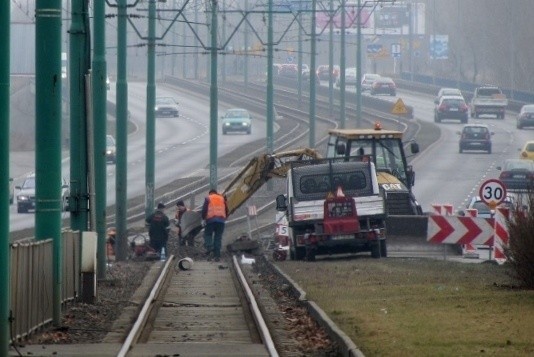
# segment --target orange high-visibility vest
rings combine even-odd
[[[209,201],[207,213],[206,218],[206,220],[208,220],[215,217],[226,218],[226,211],[225,200],[223,196],[218,194],[212,194],[210,195],[209,196]]]

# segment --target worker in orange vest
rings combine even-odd
[[[226,219],[228,215],[228,209],[226,199],[223,195],[219,194],[215,189],[211,189],[207,197],[205,198],[202,210],[202,218],[205,222],[204,233],[204,246],[209,260],[215,259],[216,263],[220,261],[220,255],[222,240],[222,236],[224,231]]]

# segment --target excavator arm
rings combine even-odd
[[[272,178],[285,178],[290,168],[291,162],[312,160],[322,158],[314,149],[306,148],[302,148],[278,153],[266,154],[253,158],[236,176],[226,188],[223,193],[227,199],[229,215],[233,213],[244,203],[264,184]]]

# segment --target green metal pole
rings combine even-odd
[[[245,88],[247,88],[249,80],[248,77],[249,57],[248,50],[249,46],[248,29],[248,23],[245,23],[244,34],[244,80]],[[245,11],[247,14],[248,10],[248,0],[245,0]]]
[[[155,98],[156,94],[155,75],[155,46],[156,24],[156,0],[150,0],[148,7],[149,8],[148,29],[147,77],[146,98],[146,144],[145,148],[146,152],[145,169],[145,219],[154,211],[155,163]]]
[[[356,74],[357,72],[356,81],[356,86],[357,108],[356,127],[361,127],[361,105],[362,107],[361,78],[362,75],[361,70],[361,60],[362,62],[361,53],[361,36],[362,38],[361,29],[361,0],[357,0],[357,43],[356,47],[357,52],[356,57],[357,61],[356,66]]]
[[[302,68],[303,58],[302,51],[303,53],[302,27],[300,26],[299,26],[298,31],[298,45],[297,64],[298,68],[301,72]],[[302,105],[302,76],[298,74],[297,81],[297,87],[298,97],[299,109]],[[298,19],[299,24],[302,24],[302,12],[299,12],[298,16],[299,20]]]
[[[218,98],[217,75],[217,25],[218,27],[217,18],[217,0],[212,0],[211,25],[210,32],[211,30],[211,73],[210,96],[210,188],[217,189],[217,157],[218,135]]]
[[[93,36],[93,61],[92,65],[93,71],[92,81],[93,101],[93,114],[94,146],[95,204],[96,228],[98,244],[97,257],[97,278],[101,280],[106,278],[106,233],[107,173],[106,145],[107,123],[107,86],[106,82],[107,76],[107,69],[105,43],[105,1],[97,1],[94,3]]]
[[[117,244],[116,259],[123,262],[127,257],[127,229],[126,225],[127,203],[127,149],[128,93],[128,88],[126,79],[127,69],[127,63],[126,59],[127,53],[127,5],[126,0],[118,0],[118,11],[117,30],[118,34],[117,43],[117,57],[116,110],[116,134],[117,138],[116,143],[117,152],[116,165],[116,224]]]
[[[333,64],[334,58],[334,48],[333,43],[334,45],[333,39],[334,41],[333,34],[334,28],[333,23],[333,19],[330,19],[329,28],[329,113],[332,118],[333,116],[333,75],[332,77],[334,62]],[[331,17],[334,10],[333,4],[333,0],[329,0],[329,11]]]
[[[1,41],[0,46],[0,108],[4,108],[0,113],[0,134],[2,137],[0,140],[0,165],[3,169],[0,178],[1,193],[0,198],[0,238],[2,248],[0,250],[0,289],[2,289],[0,296],[0,318],[2,322],[0,325],[0,355],[7,356],[9,349],[10,331],[9,327],[10,301],[10,243],[9,236],[10,232],[9,187],[10,165],[9,160],[10,134],[10,41]],[[6,39],[10,39],[10,2],[4,1],[0,6],[0,28],[0,38]]]
[[[36,196],[35,235],[38,240],[53,238],[53,296],[52,300],[53,322],[56,326],[60,324],[62,280],[61,205],[61,134],[61,103],[61,26],[61,0],[44,0],[36,2],[36,24],[35,28],[36,46],[36,133],[35,141],[36,145],[35,153],[36,171]]]
[[[182,58],[182,78],[186,79],[187,77],[187,56],[186,52],[187,40],[187,36],[186,36],[188,29],[187,23],[184,20],[183,24],[182,35],[182,43],[184,52]],[[177,57],[174,54],[173,59]],[[172,33],[176,34],[176,30]],[[174,70],[174,64],[173,66],[173,72]],[[175,2],[175,6],[176,8],[176,4]],[[173,74],[174,76],[174,71]]]
[[[226,7],[225,0],[222,0],[222,8],[223,12],[222,23],[222,42],[226,44],[226,12],[225,14]],[[226,47],[221,50],[225,51],[223,53],[221,67],[222,76],[221,78],[223,83],[227,82],[226,81],[226,52],[227,48]]]
[[[87,2],[83,0],[72,0],[71,25],[69,32],[69,67],[70,107],[70,191],[69,204],[71,229],[82,232],[88,230],[88,214],[89,204],[88,182],[87,129],[87,111],[85,77],[89,69],[90,46],[89,41],[89,30]]]
[[[273,83],[273,0],[268,0],[268,22],[267,57],[267,97],[266,101],[267,109],[267,113],[266,144],[267,154],[273,154],[273,127],[274,123],[273,102],[273,94],[274,90]]]
[[[312,0],[312,8],[311,31],[311,45],[310,56],[311,54],[310,63],[310,100],[309,102],[310,120],[309,148],[315,148],[315,112],[316,82],[316,78],[315,74],[316,66],[316,6],[316,0]]]
[[[194,79],[198,81],[199,75],[199,56],[198,51],[196,51],[194,57]],[[199,6],[195,6],[194,9],[194,19],[195,23],[194,27],[195,29],[195,33],[198,33],[198,10]]]
[[[345,83],[345,73],[346,65],[345,52],[346,23],[345,19],[346,13],[346,0],[341,0],[341,23],[340,46],[340,103],[340,127],[345,129],[345,117],[346,113],[345,108],[345,92],[346,88]]]

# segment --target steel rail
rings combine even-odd
[[[163,284],[168,275],[169,271],[171,271],[170,266],[176,257],[172,255],[167,259],[163,268],[156,282],[150,292],[137,319],[124,342],[117,356],[120,357],[125,357],[132,347],[137,341],[143,329],[150,314],[154,307],[153,303],[161,292]]]
[[[251,310],[253,317],[256,322],[259,331],[263,341],[271,357],[278,357],[279,355],[277,351],[269,329],[267,325],[259,308],[254,295],[240,267],[235,255],[233,255],[232,258],[235,270],[236,270],[241,286],[245,291],[247,300],[251,306]]]

